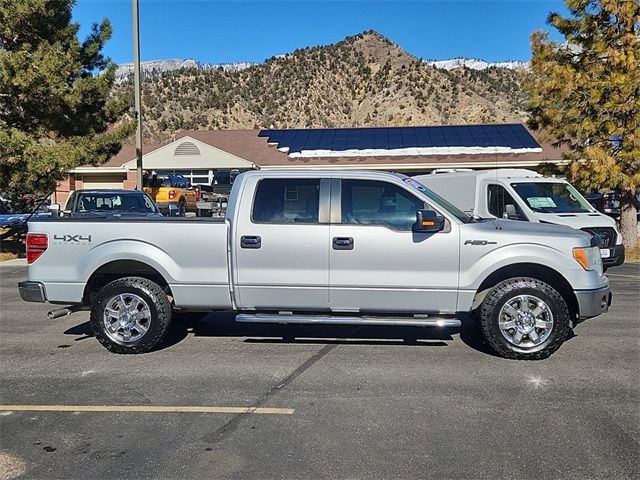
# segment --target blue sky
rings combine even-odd
[[[321,2],[308,0],[275,2],[271,1],[182,1],[140,0],[141,58],[145,60],[168,58],[191,58],[204,63],[217,63],[243,61],[260,62],[271,56],[289,52],[301,47],[334,43],[347,36],[371,29],[378,31],[412,54],[427,59],[445,59],[459,56],[481,58],[489,61],[510,60],[526,60],[530,59],[529,34],[536,29],[551,30],[545,23],[548,13],[553,10],[565,13],[562,1],[505,1],[368,1],[338,0]],[[81,34],[86,34],[91,24],[106,17],[111,20],[114,32],[104,51],[117,63],[132,62],[132,9],[130,0],[78,0],[73,19],[81,24]]]

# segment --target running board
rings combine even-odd
[[[386,325],[432,327],[461,327],[461,320],[456,318],[434,317],[395,317],[351,316],[311,315],[257,313],[259,314],[237,314],[235,321],[243,323],[268,323],[291,324],[321,324],[344,325]]]

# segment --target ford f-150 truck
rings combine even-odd
[[[402,175],[378,172],[291,170],[245,172],[235,180],[225,218],[155,218],[110,220],[75,218],[30,221],[27,245],[28,281],[18,284],[23,300],[69,305],[48,313],[53,318],[76,310],[91,309],[90,322],[96,338],[113,353],[136,353],[148,351],[163,342],[175,310],[237,310],[236,322],[249,322],[458,327],[465,313],[479,322],[483,336],[500,356],[519,359],[536,359],[548,356],[563,344],[574,324],[607,311],[612,300],[607,278],[603,273],[598,237],[563,226],[541,225],[503,219],[475,220],[415,180]]]

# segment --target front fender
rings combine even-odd
[[[466,297],[472,297],[486,278],[494,272],[504,267],[515,264],[524,263],[542,265],[555,271],[565,278],[574,290],[586,290],[598,288],[608,285],[608,279],[603,275],[595,271],[586,271],[571,257],[552,247],[538,244],[523,243],[501,246],[489,251],[477,251],[483,247],[469,247],[461,253],[460,289],[461,293],[459,309],[464,304],[470,303]],[[473,248],[479,249],[469,251]]]

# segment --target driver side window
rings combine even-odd
[[[357,224],[380,225],[399,230],[411,230],[416,221],[416,211],[426,208],[423,201],[401,187],[390,183],[366,180],[343,180],[341,206],[343,224]]]
[[[509,218],[509,219],[526,221],[526,217],[512,196],[507,192],[503,186],[495,184],[489,184],[487,191],[488,198],[487,200],[488,212],[498,218]]]

